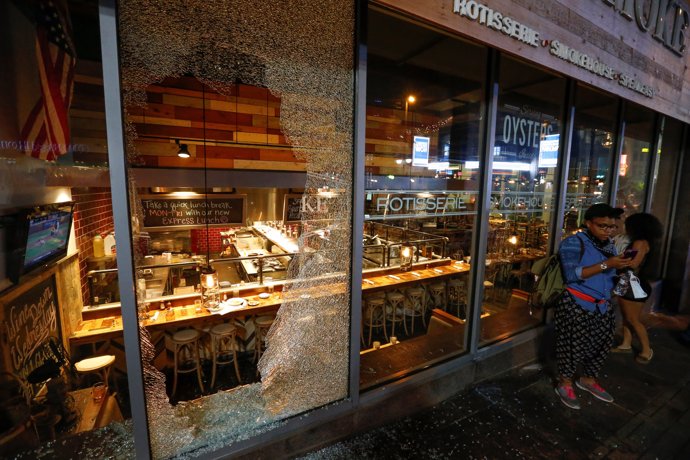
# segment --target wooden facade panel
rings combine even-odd
[[[181,139],[198,139],[203,140],[205,136],[207,139],[229,141],[234,141],[234,132],[226,130],[218,130],[206,128],[205,130],[201,127],[170,126],[147,124],[137,124],[137,131],[140,136],[149,136],[164,137],[172,139],[178,138]]]
[[[207,146],[206,150],[207,158],[230,159],[260,160],[260,148],[244,147],[238,147],[232,146],[220,145],[218,146]]]
[[[306,164],[302,162],[290,162],[268,161],[235,160],[234,161],[234,169],[256,170],[299,171],[306,171]]]
[[[293,162],[303,163],[303,160],[297,160],[297,159],[293,151],[288,149],[260,149],[260,158],[262,161]]]

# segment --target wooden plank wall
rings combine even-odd
[[[136,143],[142,166],[173,168],[203,168],[204,133],[206,140],[206,159],[209,168],[254,170],[305,171],[305,163],[296,158],[280,127],[280,99],[266,89],[242,84],[233,87],[231,95],[220,95],[190,76],[177,79],[169,79],[148,88],[146,107],[128,107],[129,118],[134,124],[139,137]],[[431,152],[435,150],[437,141],[436,132],[425,133],[424,129],[440,122],[438,117],[409,110],[406,124],[404,109],[369,106],[367,110],[366,143],[366,170],[376,174],[399,174],[404,171],[394,160],[411,157],[412,137],[417,134],[431,137]],[[75,161],[107,163],[107,149],[102,80],[100,63],[80,61],[77,67],[74,101],[71,110],[71,123],[73,143],[79,146],[75,154]],[[187,145],[192,157],[188,159],[177,158],[176,138]],[[425,175],[433,174],[417,167],[414,173]]]
[[[264,88],[241,84],[233,85],[228,96],[219,94],[190,76],[166,80],[147,89],[147,101],[144,107],[128,107],[127,112],[138,136],[136,144],[140,167],[204,168],[204,144],[206,152],[206,161],[209,168],[233,169],[305,171],[305,162],[297,159],[280,128],[280,99]],[[80,61],[77,67],[74,100],[70,111],[73,143],[78,145],[74,161],[95,162],[107,162],[107,152],[102,81],[100,63]],[[192,158],[182,159],[177,156],[178,149],[175,139],[188,146]]]

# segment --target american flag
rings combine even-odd
[[[31,156],[49,161],[53,161],[69,151],[70,137],[68,113],[73,93],[75,58],[75,51],[71,36],[71,26],[65,0],[36,0],[31,3],[34,7],[35,21],[35,55],[40,83],[40,90],[36,93],[37,99],[22,126],[21,132],[25,153]]]

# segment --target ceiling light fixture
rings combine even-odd
[[[191,157],[190,151],[189,153],[188,149],[188,145],[186,144],[181,144],[179,140],[180,139],[175,139],[175,143],[177,144],[179,148],[177,153],[178,157],[186,159]]]

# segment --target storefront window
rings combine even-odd
[[[483,287],[481,331],[480,344],[488,344],[540,323],[541,313],[532,310],[528,302],[533,279],[530,268],[534,261],[545,256],[549,237],[548,229],[551,219],[555,218],[558,211],[551,208],[555,197],[555,179],[562,128],[560,119],[565,92],[565,80],[508,57],[502,57],[499,71],[499,94],[491,186],[491,205]]]
[[[671,219],[674,192],[676,184],[677,166],[682,149],[683,125],[680,121],[670,118],[665,118],[663,125],[661,141],[661,148],[656,152],[657,160],[652,175],[652,188],[653,193],[650,205],[650,212],[659,218],[664,225],[667,235],[669,230],[668,226]],[[662,264],[666,258],[665,247],[660,245],[650,252],[650,258],[647,263],[656,277],[662,277]]]
[[[466,351],[469,280],[469,259],[476,222],[479,162],[481,144],[479,133],[483,107],[486,49],[376,10],[370,10],[367,72],[366,183],[363,274],[363,323],[360,385],[363,390]]]
[[[128,193],[134,216],[132,226],[148,420],[153,458],[165,458],[211,451],[268,430],[282,419],[346,398],[349,392],[351,224],[354,88],[354,3],[345,1],[265,4],[247,1],[225,2],[169,2],[161,9],[146,1],[130,0],[121,2],[119,22],[122,51],[122,84],[131,184]]]
[[[631,103],[626,106],[625,117],[625,133],[623,147],[621,153],[618,174],[618,186],[616,198],[616,206],[625,209],[625,217],[631,214],[644,211],[645,206],[647,182],[650,174],[649,168],[652,156],[651,149],[655,116],[653,111]]]
[[[124,457],[133,454],[131,415],[117,283],[112,245],[113,220],[104,110],[104,98],[97,8],[93,2],[0,2],[0,54],[3,64],[0,74],[0,324],[2,332],[0,368],[0,458],[36,458],[55,457],[102,458],[107,456],[102,439],[116,432]]]
[[[615,123],[618,103],[617,99],[583,85],[577,86],[574,127],[566,191],[566,208],[564,216],[562,237],[566,237],[578,229],[586,208],[595,203],[608,202],[611,188],[609,171],[613,162],[613,151],[615,143]]]

